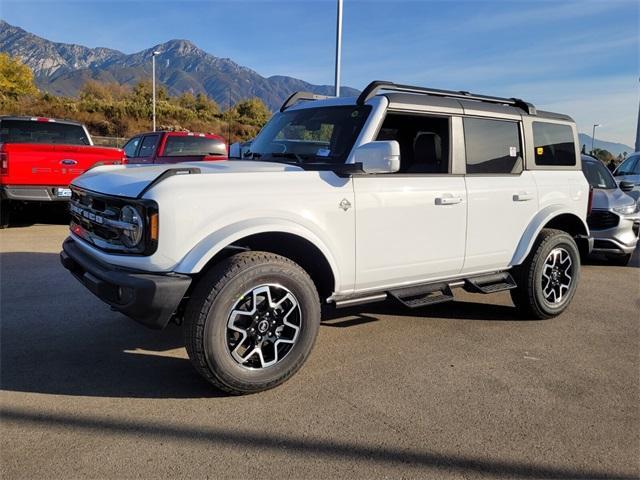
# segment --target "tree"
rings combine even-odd
[[[0,53],[0,97],[8,97],[14,99],[27,95],[35,95],[38,91],[33,80],[33,74],[30,68],[22,63],[18,58],[12,57],[5,53]]]
[[[596,148],[591,152],[591,156],[597,158],[603,162],[604,164],[608,164],[610,161],[614,160],[614,156],[608,151],[603,149],[597,148]]]
[[[270,117],[271,113],[263,101],[258,98],[251,98],[240,102],[235,105],[232,110],[234,110],[237,115],[239,122],[260,127],[265,124]]]
[[[198,114],[206,116],[214,116],[219,114],[220,110],[218,104],[214,100],[210,99],[207,95],[202,93],[198,93],[195,98],[195,103],[194,107]]]
[[[101,100],[105,101],[120,100],[129,95],[131,91],[129,87],[121,85],[117,83],[103,83],[93,80],[87,80],[81,88],[79,97],[83,100]]]

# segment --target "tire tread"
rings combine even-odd
[[[187,353],[197,371],[208,381],[217,388],[232,395],[240,395],[269,389],[285,381],[297,371],[305,361],[307,356],[301,357],[294,367],[272,381],[260,384],[260,387],[251,390],[227,377],[221,372],[214,371],[207,361],[204,349],[205,340],[204,335],[208,313],[217,296],[232,279],[242,272],[267,264],[280,264],[283,271],[291,276],[293,266],[295,274],[301,276],[313,286],[313,281],[302,268],[290,259],[273,253],[258,251],[248,251],[239,253],[223,260],[211,268],[199,281],[187,306],[185,313],[185,341]]]

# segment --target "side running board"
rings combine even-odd
[[[518,286],[509,272],[499,272],[462,279],[419,285],[363,295],[333,300],[337,308],[352,306],[379,301],[383,301],[389,297],[393,297],[408,308],[417,308],[449,301],[454,299],[453,289],[460,287],[471,293],[477,293],[488,294],[512,289]]]
[[[453,300],[454,296],[450,286],[446,283],[442,283],[392,290],[388,293],[409,308],[417,308]]]
[[[464,290],[474,293],[482,293],[487,294],[501,291],[514,289],[518,286],[509,272],[501,272],[499,273],[470,278],[465,281]]]

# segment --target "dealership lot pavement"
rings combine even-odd
[[[629,268],[587,264],[575,302],[563,316],[550,321],[516,321],[508,294],[485,296],[460,293],[456,302],[413,312],[391,302],[327,313],[314,351],[303,370],[281,388],[248,397],[227,397],[208,386],[193,370],[181,345],[181,330],[176,325],[160,332],[148,330],[111,311],[88,292],[59,265],[58,252],[66,231],[65,225],[35,225],[0,231],[0,293],[1,474],[3,478],[249,478],[493,478],[637,478],[640,474],[640,267],[638,254]]]

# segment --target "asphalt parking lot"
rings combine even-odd
[[[414,311],[389,302],[326,314],[314,352],[301,372],[276,390],[245,397],[228,397],[208,386],[193,370],[184,352],[180,327],[152,332],[113,312],[86,290],[59,265],[58,253],[67,229],[65,225],[34,225],[0,231],[1,319],[0,371],[2,424],[1,444],[2,478],[338,478],[638,478],[640,472],[640,263],[637,253],[630,267],[613,267],[597,263],[585,266],[579,291],[568,312],[551,321],[520,321],[515,318],[508,294],[485,296],[460,293],[456,302]]]

